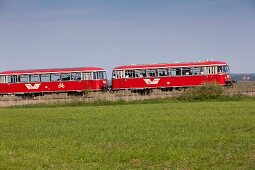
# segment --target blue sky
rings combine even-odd
[[[161,63],[190,61],[211,59],[225,61],[229,63],[232,72],[255,72],[255,1],[250,0],[130,0],[23,0],[0,0],[0,70],[47,68],[90,66],[100,66],[110,71],[114,66],[137,63]]]

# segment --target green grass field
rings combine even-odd
[[[148,104],[106,105],[105,106],[55,107],[13,108],[0,108],[0,169],[254,169],[255,165],[255,103],[253,99],[248,101],[208,102],[167,102]]]

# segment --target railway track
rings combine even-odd
[[[67,103],[78,102],[85,102],[106,101],[114,101],[123,100],[128,101],[141,100],[150,99],[163,98],[167,98],[177,96],[181,94],[183,92],[161,92],[157,91],[159,92],[152,93],[149,95],[141,95],[133,93],[127,92],[113,94],[111,93],[100,93],[100,92],[89,94],[91,95],[83,96],[69,96],[66,94],[54,95],[56,94],[43,96],[36,97],[32,99],[25,99],[25,100],[21,98],[13,96],[10,96],[0,97],[0,107],[19,106],[24,105],[45,104]],[[231,91],[226,93],[226,94],[230,96],[239,95],[251,96],[255,96],[255,91]]]

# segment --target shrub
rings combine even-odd
[[[178,98],[182,100],[210,100],[217,99],[223,96],[224,94],[224,88],[221,86],[215,83],[207,83],[201,86],[189,88],[184,91]]]

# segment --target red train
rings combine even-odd
[[[184,63],[162,64],[133,65],[120,66],[113,69],[112,86],[113,91],[126,89],[141,93],[148,92],[152,89],[173,90],[175,88],[181,88],[186,87],[199,86],[207,82],[215,82],[221,85],[231,85],[232,83],[230,74],[229,67],[226,62],[214,61],[207,61],[205,62],[194,62]]]
[[[99,91],[107,89],[107,81],[106,72],[104,69],[97,67],[83,67],[81,68],[73,68],[51,69],[25,70],[9,71],[4,72],[0,72],[0,95],[4,95],[13,94],[17,96],[26,97],[40,96],[46,93],[60,93],[65,92],[71,95],[81,95],[88,91]]]
[[[194,62],[184,63],[162,64],[134,65],[119,66],[113,69],[112,76],[112,84],[111,91],[126,90],[130,90],[134,92],[145,93],[145,92],[149,93],[153,89],[160,89],[165,91],[186,87],[199,86],[207,82],[215,82],[221,85],[231,85],[232,83],[231,77],[229,71],[229,67],[226,62],[214,61],[208,61],[204,62]],[[84,67],[80,68],[47,69],[29,70],[24,70],[0,72],[0,95],[8,95],[10,94],[23,97],[29,97],[40,96],[46,93],[67,93],[71,95],[82,95],[88,91],[101,91],[109,89],[105,70],[98,67]]]

